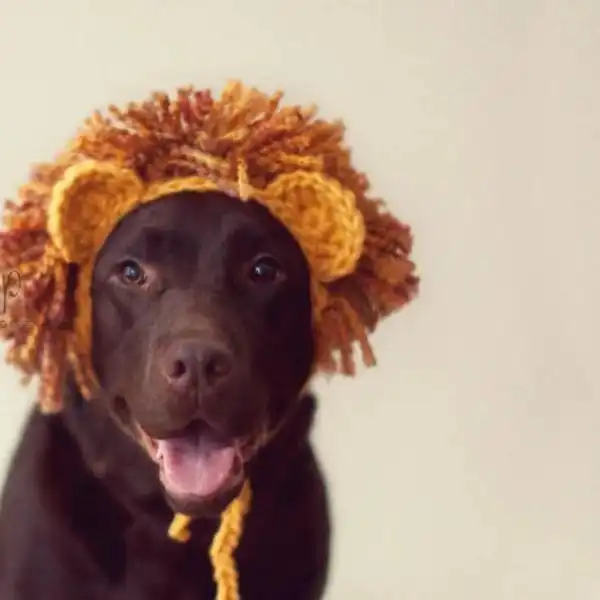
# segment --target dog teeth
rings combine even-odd
[[[157,443],[155,447],[155,460],[161,460],[163,456],[163,449],[161,444],[159,443]]]

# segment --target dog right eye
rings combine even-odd
[[[132,260],[127,260],[119,265],[118,274],[120,279],[124,284],[141,286],[146,283],[147,277],[142,267],[136,262]]]
[[[269,255],[260,255],[252,264],[249,273],[249,278],[253,283],[264,284],[271,284],[278,283],[283,280],[285,275],[281,266],[275,258]]]

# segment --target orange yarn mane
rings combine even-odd
[[[354,344],[359,345],[365,365],[374,365],[375,357],[366,335],[374,330],[379,320],[411,300],[417,290],[418,280],[411,257],[412,241],[410,229],[386,211],[382,201],[368,197],[368,178],[352,166],[350,152],[343,140],[344,125],[317,119],[314,109],[281,105],[282,93],[267,95],[236,82],[227,87],[217,100],[207,90],[181,89],[172,97],[159,92],[143,103],[133,103],[123,110],[111,105],[105,114],[96,113],[86,121],[76,137],[54,161],[35,166],[29,182],[19,189],[17,201],[7,201],[4,210],[5,231],[0,232],[0,271],[18,269],[22,282],[20,294],[8,306],[9,326],[0,331],[10,344],[7,360],[21,369],[27,377],[41,373],[41,404],[51,411],[60,409],[61,384],[68,369],[66,352],[72,299],[67,265],[58,262],[51,249],[47,226],[47,210],[54,187],[68,168],[88,159],[118,163],[134,171],[145,182],[150,183],[178,177],[203,176],[231,183],[232,193],[238,193],[240,175],[254,188],[262,189],[281,174],[302,171],[323,173],[354,193],[356,204],[364,219],[366,232],[362,254],[354,273],[327,284],[317,299],[315,311],[319,316],[315,329],[318,353],[316,368],[325,372],[355,373]],[[240,163],[246,167],[244,173],[239,172]]]

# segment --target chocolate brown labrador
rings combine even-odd
[[[242,600],[317,600],[323,596],[328,572],[330,525],[325,484],[309,440],[316,399],[305,391],[314,360],[309,274],[303,253],[289,232],[262,206],[214,193],[177,193],[138,208],[123,219],[103,244],[93,274],[93,364],[102,388],[102,397],[84,401],[72,379],[65,388],[65,410],[57,416],[30,414],[7,477],[0,512],[0,600],[213,600],[216,591],[207,552],[222,510],[240,490],[245,476],[252,481],[253,501],[236,555]],[[182,545],[166,537],[174,510],[194,515],[190,541]]]

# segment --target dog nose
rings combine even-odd
[[[172,343],[164,355],[163,372],[169,386],[179,392],[185,392],[195,387],[210,389],[216,386],[220,381],[225,379],[231,371],[233,362],[230,352],[223,346],[213,342],[205,342],[197,340],[183,340]]]

